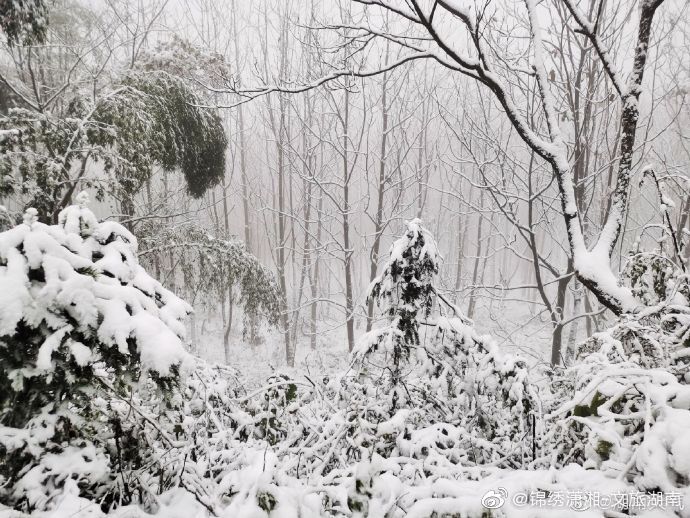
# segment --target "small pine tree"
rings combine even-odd
[[[398,398],[397,389],[401,380],[401,366],[410,356],[411,349],[420,344],[419,328],[421,319],[428,317],[434,304],[434,288],[432,282],[438,271],[439,255],[435,241],[431,233],[422,226],[421,220],[415,219],[407,223],[407,232],[392,245],[389,259],[385,265],[382,274],[373,281],[369,289],[369,297],[376,300],[379,307],[383,307],[389,325],[366,333],[353,354],[362,357],[375,351],[382,352],[389,357],[391,366],[391,382],[396,391],[393,396],[393,410],[397,405]]]
[[[476,450],[468,440],[458,438],[454,443],[460,456],[467,462],[522,462],[536,455],[535,415],[538,411],[537,395],[530,381],[527,364],[517,356],[502,351],[490,338],[479,336],[468,319],[435,288],[434,282],[439,270],[440,258],[433,235],[416,219],[408,223],[406,233],[394,243],[382,273],[371,285],[370,294],[383,308],[388,324],[365,334],[353,353],[361,367],[359,383],[353,383],[347,401],[359,401],[364,405],[355,411],[364,411],[363,421],[378,422],[389,419],[394,425],[379,426],[370,431],[358,431],[364,444],[376,444],[376,452],[386,456],[396,448],[415,450],[414,444],[419,438],[405,432],[404,422],[417,429],[425,424],[431,429],[444,422],[445,429],[432,432],[448,438],[462,429],[472,429],[477,438],[493,445],[492,449]],[[389,428],[403,430],[402,436],[391,442]],[[441,440],[424,447],[445,449]],[[372,397],[379,399],[376,404],[371,402]],[[392,417],[398,410],[400,419]],[[425,333],[419,332],[424,324]]]

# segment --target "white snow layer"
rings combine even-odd
[[[65,313],[76,321],[80,331],[88,335],[94,332],[105,347],[116,347],[124,354],[129,354],[128,339],[134,339],[144,368],[167,376],[174,365],[190,368],[191,358],[183,346],[184,332],[183,318],[192,311],[191,307],[148,275],[138,262],[136,253],[137,241],[127,229],[115,222],[100,223],[86,206],[89,197],[82,192],[77,198],[79,205],[69,207],[60,212],[58,225],[46,225],[36,221],[36,210],[28,210],[21,225],[0,234],[0,336],[12,336],[21,320],[34,327],[45,321],[50,331],[38,353],[36,368],[44,371],[52,369],[52,353],[65,345],[80,366],[99,360],[98,353],[67,337],[74,327],[65,317]],[[42,272],[43,280],[40,275],[30,277],[30,272]]]

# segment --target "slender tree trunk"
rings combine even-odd
[[[579,325],[579,318],[570,323],[570,326],[565,358],[566,365],[569,365],[575,353],[575,348],[577,344]],[[583,290],[581,285],[576,279],[575,281],[573,291],[574,291],[573,300],[573,308],[572,313],[574,317],[581,313],[582,309]]]
[[[463,261],[464,259],[463,249],[467,225],[463,229],[461,213],[457,215],[457,247],[456,266],[454,288],[457,303],[458,294],[461,288],[462,282]]]
[[[678,227],[678,232],[682,241],[683,230],[687,225],[687,231],[690,236],[690,194],[688,194],[685,204],[685,210],[682,217]],[[685,245],[684,252],[686,267],[690,267],[690,239],[688,239]]]
[[[350,229],[349,218],[350,204],[349,200],[350,194],[350,187],[349,183],[350,177],[348,156],[349,140],[349,124],[350,94],[348,88],[345,91],[345,101],[343,123],[343,135],[342,139],[343,153],[343,212],[342,216],[343,232],[344,258],[346,298],[346,322],[348,346],[348,350],[352,351],[354,347],[354,307],[351,263],[352,253],[350,239]]]
[[[382,109],[382,131],[379,164],[379,173],[377,195],[377,204],[376,215],[374,225],[374,240],[370,254],[369,283],[373,282],[377,273],[381,239],[383,228],[383,209],[385,189],[386,171],[386,159],[389,115],[388,110],[387,94],[388,82],[387,84],[388,74],[384,72],[382,83],[382,95],[381,99]],[[373,322],[374,301],[370,297],[367,303],[367,317],[366,332],[371,331]],[[386,54],[386,65],[388,60],[388,51]]]
[[[319,276],[320,257],[316,256],[313,262],[314,262],[313,272],[310,283],[311,289],[311,296],[312,300],[311,307],[311,326],[310,345],[312,350],[315,350],[317,345],[317,303]],[[319,196],[319,201],[317,215],[317,231],[316,242],[317,244],[321,243],[322,230],[323,226],[321,215],[323,208],[323,195]]]
[[[472,286],[468,306],[467,316],[470,320],[474,316],[476,300],[476,286],[478,282],[479,276],[480,263],[482,262],[482,256],[483,223],[484,217],[481,211],[478,214],[478,218],[476,240],[476,254],[473,267]],[[483,209],[484,195],[484,191],[480,189],[480,209]]]
[[[557,295],[556,302],[552,316],[552,321],[554,325],[554,331],[552,337],[551,360],[551,364],[555,366],[559,364],[561,360],[561,355],[563,339],[563,312],[567,295],[567,287],[572,277],[566,276],[557,282]],[[568,270],[572,271],[569,260],[569,266]]]
[[[190,317],[190,321],[191,349],[193,353],[198,354],[198,347],[197,324],[197,319],[196,312],[192,312]]]
[[[465,254],[464,253],[464,248],[467,241],[469,226],[465,219],[463,226],[462,209],[462,202],[459,202],[458,207],[458,244],[457,259],[455,283],[455,303],[459,303],[459,295],[462,284],[462,276],[464,265]],[[469,194],[469,199],[471,199],[474,191],[474,186],[470,183]]]
[[[226,301],[225,297],[221,297],[221,307],[220,307],[223,336],[224,356],[226,364],[230,364],[231,356],[230,352],[229,347],[228,337],[226,336],[225,331],[227,325],[226,308]]]
[[[212,213],[214,221],[214,232],[217,236],[220,228],[220,221],[217,206],[215,187],[210,190],[211,191],[211,195]]]
[[[427,196],[428,184],[428,178],[429,174],[427,161],[428,157],[427,142],[427,102],[425,101],[422,106],[422,126],[419,136],[419,143],[417,169],[417,185],[418,189],[417,198],[417,218],[422,219]]]
[[[246,161],[245,127],[244,122],[244,108],[242,104],[237,107],[238,121],[238,133],[237,137],[239,141],[240,169],[241,176],[242,198],[244,225],[244,240],[248,251],[252,252],[250,221],[249,196],[249,183],[247,174]],[[233,35],[235,50],[235,65],[238,71],[241,70],[240,56],[238,38],[236,1],[232,0],[232,6],[233,14],[232,18],[233,28]]]
[[[286,363],[290,367],[294,366],[295,353],[291,343],[291,335],[289,325],[286,268],[286,257],[285,248],[287,239],[286,218],[286,202],[285,198],[286,188],[286,166],[285,149],[288,138],[286,134],[287,128],[286,119],[287,111],[285,94],[281,93],[278,97],[278,122],[276,123],[269,108],[271,123],[276,140],[277,162],[277,188],[273,191],[277,190],[277,201],[278,207],[277,226],[276,262],[279,290],[279,307],[280,311],[279,322],[284,341]],[[285,43],[287,38],[287,16],[285,16],[281,26],[281,34],[280,38],[282,42],[280,56],[280,76],[285,78],[287,66],[287,47]],[[265,12],[266,35],[268,33],[268,17]],[[269,64],[266,60],[267,74]],[[267,55],[267,51],[264,47],[265,55]]]
[[[233,318],[233,299],[232,286],[228,290],[228,308],[227,321],[224,315],[224,331],[223,338],[225,357],[226,364],[231,364],[231,360],[230,341],[229,339],[232,326]],[[225,313],[225,302],[223,302],[223,310]]]
[[[281,312],[280,323],[284,337],[285,355],[287,365],[291,367],[294,366],[294,352],[291,346],[289,324],[287,310],[287,298],[285,244],[286,240],[285,201],[285,185],[284,128],[285,110],[283,97],[281,94],[280,99],[280,115],[278,149],[278,246],[277,252],[279,285],[281,298],[280,308]]]
[[[303,131],[303,174],[304,178],[303,183],[303,191],[305,192],[304,211],[303,216],[304,220],[304,230],[302,250],[303,251],[300,272],[299,285],[295,299],[295,307],[293,315],[292,324],[293,333],[291,342],[296,343],[297,335],[299,324],[300,308],[304,291],[304,286],[311,260],[310,246],[312,191],[312,182],[309,178],[313,171],[310,146],[309,131]],[[311,117],[312,107],[306,98],[304,107],[305,115],[304,119],[308,127],[311,127]]]
[[[154,211],[152,190],[151,187],[151,177],[146,182],[147,203],[148,207],[148,212],[152,214]],[[152,258],[155,278],[160,281],[160,261],[158,253],[154,253]]]
[[[561,364],[561,345],[563,341],[563,333],[564,327],[560,321],[555,324],[552,335],[551,360],[551,365],[554,366]]]

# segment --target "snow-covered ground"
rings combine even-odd
[[[261,345],[245,344],[238,325],[230,335],[226,352],[219,319],[197,313],[195,359],[182,348],[183,319],[191,308],[147,274],[136,258],[137,241],[121,224],[97,222],[81,197],[81,204],[61,211],[57,225],[37,223],[35,211],[28,210],[23,223],[0,235],[0,285],[15,296],[1,302],[3,421],[0,431],[2,494],[16,509],[0,508],[0,518],[30,515],[42,518],[121,517],[321,518],[382,518],[616,516],[689,517],[690,477],[690,386],[684,346],[690,322],[684,273],[664,270],[672,278],[656,303],[637,315],[624,315],[580,347],[578,360],[566,369],[552,368],[543,362],[548,335],[543,322],[528,317],[525,306],[504,319],[508,306],[478,310],[476,325],[434,290],[438,260],[430,233],[414,219],[372,287],[383,316],[369,333],[362,333],[351,355],[346,351],[343,327],[322,319],[315,350],[304,335],[298,338],[295,367],[285,368],[282,337],[274,327],[264,327]],[[637,271],[659,273],[642,261]]]

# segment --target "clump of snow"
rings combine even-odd
[[[100,224],[87,206],[88,196],[83,192],[77,196],[78,205],[69,207],[60,212],[57,225],[49,226],[38,222],[36,209],[27,209],[23,224],[0,235],[0,336],[11,336],[21,319],[34,327],[45,321],[50,330],[36,358],[36,368],[50,370],[53,355],[62,347],[75,348],[69,334],[74,331],[88,335],[95,332],[99,339],[99,348],[117,347],[122,354],[129,354],[128,340],[133,339],[144,368],[166,376],[174,365],[189,365],[190,358],[183,345],[184,331],[182,320],[192,308],[149,276],[138,263],[136,255],[137,240],[127,229],[114,222]],[[83,342],[78,357],[83,362],[88,355],[95,362],[101,357],[101,351],[95,350],[86,356]],[[40,280],[31,280],[38,271]]]

